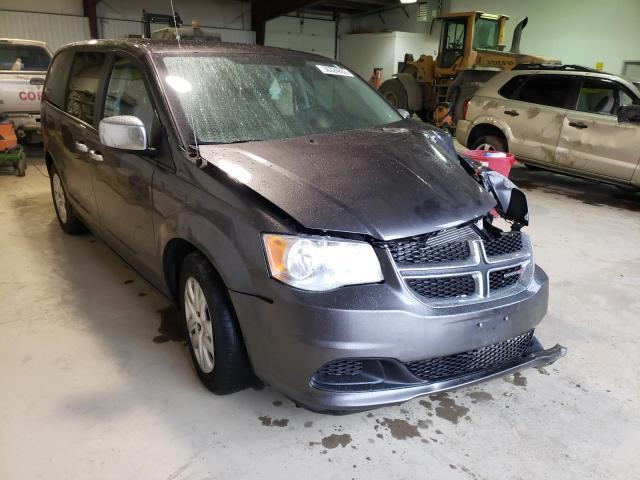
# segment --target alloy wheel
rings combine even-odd
[[[59,216],[62,223],[66,225],[68,217],[66,206],[66,200],[62,183],[60,178],[58,174],[54,172],[52,182],[53,196],[55,204],[56,210]]]
[[[496,151],[496,148],[492,145],[488,143],[482,143],[484,144],[480,144],[476,149],[476,150],[489,151]]]
[[[213,329],[208,305],[202,288],[197,280],[193,277],[189,277],[185,283],[184,300],[185,317],[192,348],[199,366],[204,373],[209,373],[213,371],[215,361],[213,335]]]

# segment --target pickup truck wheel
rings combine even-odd
[[[493,150],[503,152],[508,152],[507,147],[506,141],[502,138],[494,135],[487,135],[481,137],[477,139],[471,147],[473,150],[477,149],[489,151]]]
[[[50,172],[50,182],[55,212],[60,226],[65,233],[72,235],[80,234],[86,232],[86,228],[74,211],[73,208],[69,202],[62,182],[60,176],[57,171],[55,165],[52,165]]]
[[[218,395],[232,393],[242,389],[249,385],[253,377],[245,349],[241,332],[232,306],[223,283],[215,270],[205,257],[199,253],[195,252],[188,255],[183,262],[180,277],[180,302],[186,337],[190,346],[190,352],[197,374],[206,388]]]

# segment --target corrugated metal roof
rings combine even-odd
[[[90,38],[90,32],[87,18],[76,16],[8,11],[0,10],[0,36],[11,38],[20,38],[38,40],[46,42],[53,51],[65,44]]]

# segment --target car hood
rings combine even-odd
[[[224,171],[235,180],[245,184],[288,214],[307,229],[364,234],[382,240],[389,240],[443,229],[485,215],[495,204],[495,200],[460,167],[450,136],[410,120],[385,127],[231,145],[200,145],[202,159]]]

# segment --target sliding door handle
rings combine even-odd
[[[83,142],[81,141],[76,141],[75,144],[75,148],[77,152],[83,153],[87,153],[89,150],[88,146]]]
[[[104,160],[102,155],[98,152],[94,150],[90,150],[89,153],[89,157],[93,160],[97,162],[101,162]]]

